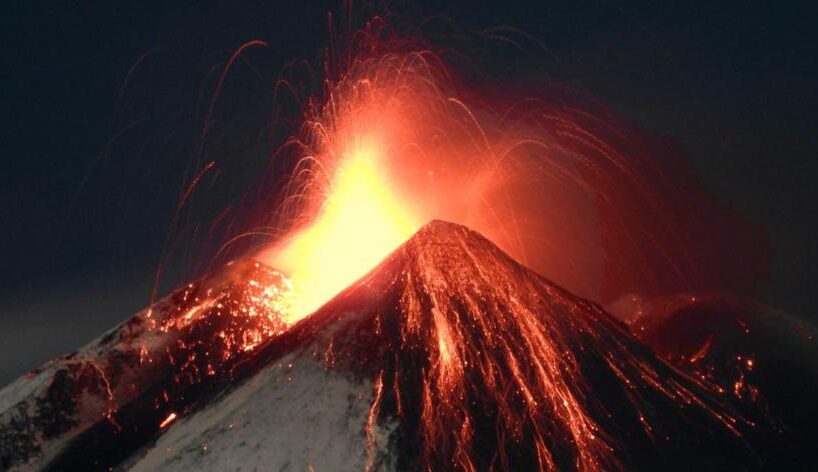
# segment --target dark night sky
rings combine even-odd
[[[30,2],[5,6],[0,23],[2,39],[0,173],[0,225],[0,384],[60,353],[70,351],[145,305],[186,161],[184,140],[176,140],[172,132],[158,133],[181,123],[202,102],[196,98],[204,77],[239,44],[258,37],[271,43],[262,65],[264,77],[274,77],[288,60],[313,59],[326,40],[326,10],[335,2]],[[818,299],[813,295],[818,274],[818,248],[812,230],[818,226],[816,181],[818,177],[817,84],[818,33],[806,2],[680,2],[676,3],[588,1],[570,2],[462,2],[432,7],[412,2],[424,14],[441,13],[472,29],[506,24],[536,34],[556,56],[551,78],[585,89],[622,116],[655,135],[669,137],[683,146],[706,185],[738,212],[767,228],[776,255],[770,280],[760,298],[814,323],[818,321]],[[151,56],[137,69],[124,99],[118,98],[130,66],[145,52]]]

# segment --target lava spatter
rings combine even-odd
[[[723,293],[684,293],[671,296],[648,298],[631,296],[631,309],[624,309],[624,304],[619,303],[620,316],[628,320],[635,335],[661,357],[691,376],[713,385],[714,389],[755,411],[755,415],[765,418],[777,435],[777,452],[768,465],[768,470],[790,470],[803,468],[803,464],[815,464],[818,454],[812,446],[818,439],[818,406],[813,399],[818,395],[818,336],[814,327],[771,307]]]
[[[283,332],[288,326],[283,319],[291,287],[283,275],[254,261],[238,261],[201,280],[181,288],[77,352],[56,359],[10,385],[4,398],[8,403],[0,414],[0,467],[5,469],[20,463],[65,463],[83,455],[82,462],[93,468],[107,463],[130,451],[128,444],[135,444],[167,425],[187,409],[219,386],[233,382],[235,368],[265,342]],[[95,454],[76,445],[100,437],[116,438],[124,446]]]

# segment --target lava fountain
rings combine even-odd
[[[517,259],[584,298],[607,302],[627,292],[663,293],[700,288],[751,290],[765,266],[765,254],[753,228],[720,206],[689,178],[684,166],[657,149],[583,94],[555,87],[524,96],[509,87],[489,99],[476,92],[446,64],[445,56],[417,40],[400,37],[378,18],[348,38],[335,56],[346,58],[342,64],[325,64],[326,75],[323,95],[310,97],[299,132],[275,153],[273,159],[291,158],[294,163],[283,199],[267,210],[262,226],[288,230],[254,257],[291,275],[295,292],[289,322],[300,320],[367,271],[426,222],[437,219],[459,223],[479,231]]]
[[[383,258],[407,239],[419,228],[419,218],[413,214],[408,204],[393,193],[387,171],[383,167],[382,150],[375,139],[362,137],[354,143],[344,156],[330,184],[318,217],[313,224],[298,232],[272,254],[272,265],[286,271],[297,290],[292,296],[285,321],[292,323],[308,315],[333,296],[380,262]]]

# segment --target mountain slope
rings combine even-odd
[[[761,466],[748,447],[763,428],[742,420],[718,393],[680,373],[632,337],[625,327],[594,304],[577,298],[514,261],[486,239],[465,227],[435,221],[426,226],[373,270],[297,326],[268,337],[244,355],[236,356],[220,382],[211,382],[183,391],[190,400],[153,406],[150,394],[119,407],[114,416],[122,429],[110,428],[107,420],[76,435],[62,452],[44,463],[52,468],[124,466],[139,470],[205,468],[218,471],[228,467],[292,470],[316,469],[482,470],[487,469],[634,470],[747,469]],[[126,433],[132,428],[150,432],[134,436]]]
[[[774,459],[767,462],[773,470],[797,470],[801,468],[814,468],[818,453],[813,446],[818,440],[818,404],[815,400],[818,396],[818,331],[798,319],[768,306],[720,293],[693,293],[641,300],[633,296],[639,316],[632,316],[631,327],[636,336],[664,359],[692,376],[706,379],[761,416],[768,418],[784,439],[778,442]]]
[[[283,279],[280,274],[252,261],[242,261],[228,266],[208,277],[179,289],[77,351],[53,360],[21,377],[0,391],[0,470],[16,468],[41,469],[60,461],[91,436],[97,443],[111,437],[110,445],[84,454],[81,458],[90,468],[104,468],[132,453],[133,445],[149,440],[155,434],[157,425],[174,409],[188,406],[235,380],[233,370],[236,363],[250,356],[262,341],[278,334],[285,328],[276,310]]]

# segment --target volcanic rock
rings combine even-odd
[[[768,469],[787,470],[812,469],[818,457],[814,444],[818,443],[818,366],[818,332],[814,327],[769,306],[721,293],[688,293],[647,299],[632,296],[630,326],[635,335],[664,359],[691,375],[711,383],[746,406],[755,410],[755,415],[762,417],[779,432],[783,440],[775,441],[775,455],[767,460]]]

